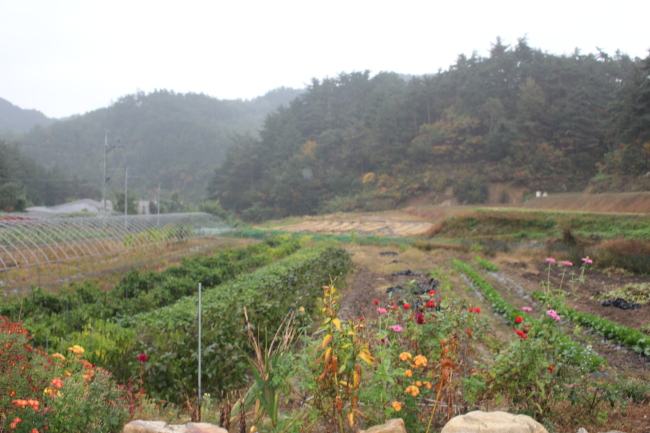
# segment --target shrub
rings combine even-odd
[[[2,431],[31,432],[35,429],[41,432],[47,431],[81,433],[111,433],[121,431],[127,416],[126,406],[121,398],[123,394],[113,381],[109,372],[94,366],[82,358],[83,348],[77,346],[67,349],[73,353],[66,357],[58,353],[51,357],[41,350],[31,348],[29,333],[18,323],[10,323],[6,317],[0,317],[0,391],[0,422],[2,422]]]

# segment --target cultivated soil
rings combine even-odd
[[[373,300],[377,299],[385,306],[389,298],[385,291],[389,287],[406,284],[412,280],[422,282],[426,280],[430,271],[440,268],[446,271],[450,270],[452,257],[471,263],[474,255],[439,249],[427,252],[412,248],[401,251],[398,246],[387,247],[351,245],[347,247],[357,268],[345,283],[347,288],[341,301],[340,318],[345,319],[357,319],[364,316],[368,321],[377,317]],[[510,302],[517,307],[536,306],[529,294],[541,288],[540,281],[547,280],[546,263],[538,258],[527,259],[503,254],[488,259],[499,266],[499,273],[482,272],[483,277]],[[613,307],[604,307],[590,298],[591,294],[616,288],[631,282],[650,282],[649,278],[621,275],[614,275],[588,270],[585,275],[586,282],[574,290],[577,297],[569,296],[569,305],[578,311],[593,314],[636,329],[650,322],[650,303],[639,310],[623,310]],[[650,381],[650,360],[620,346],[584,330],[578,330],[574,338],[593,347],[596,352],[608,361],[607,370],[598,373],[604,381],[615,373]],[[558,426],[557,432],[575,433],[579,427],[586,427],[590,433],[617,429],[629,433],[650,432],[650,401],[643,404],[630,404],[611,415],[605,424]],[[496,337],[506,340],[512,335],[511,327],[491,311],[489,305],[478,298],[476,293],[458,273],[451,273],[452,293],[440,293],[442,298],[452,296],[465,302],[467,306],[479,306],[489,315],[491,331]],[[562,269],[554,268],[549,278],[554,288],[560,287]],[[395,276],[391,274],[408,269],[419,275]],[[561,324],[570,335],[575,334],[570,323]],[[570,276],[566,273],[562,287],[570,291],[571,287],[566,282]]]

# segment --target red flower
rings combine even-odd
[[[375,305],[378,305],[379,304],[379,300],[376,299],[373,301]]]
[[[399,308],[396,304],[395,306],[394,304],[393,309],[397,310]]]
[[[554,371],[554,367],[552,366],[550,366],[548,367],[549,371],[553,372]]]
[[[433,289],[429,291],[429,294],[435,294],[436,293],[435,290],[433,290]]]
[[[361,322],[365,320],[365,319],[366,318],[362,317],[359,319]]]
[[[516,317],[515,321],[517,324],[521,324],[523,321],[522,317],[518,316],[519,317]]]
[[[471,334],[471,330],[470,329],[466,329],[466,331],[470,336]]]
[[[527,339],[527,334],[522,332],[521,338],[523,339]]]
[[[476,313],[480,313],[481,312],[481,308],[480,307],[476,307],[475,310]]]
[[[143,354],[138,355],[137,359],[142,363],[144,363],[148,361],[148,359],[147,355],[143,353]]]
[[[416,323],[419,324],[424,324],[424,314],[422,312],[418,312],[416,315]]]
[[[472,313],[473,313],[474,309],[473,308],[469,308],[469,312]]]
[[[410,309],[410,304],[406,303],[403,304],[404,309]]]
[[[516,334],[522,337],[522,339],[525,334],[522,330],[518,330],[517,329]]]

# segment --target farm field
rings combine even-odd
[[[328,241],[315,241],[326,236],[248,233],[265,239],[261,242],[224,236],[222,251],[215,257],[193,258],[150,274],[131,272],[106,294],[91,285],[79,284],[56,295],[37,295],[4,307],[2,314],[23,319],[38,345],[49,344],[51,348],[86,347],[85,360],[108,368],[121,383],[139,376],[148,399],[132,399],[132,416],[178,423],[186,418],[197,419],[193,385],[196,381],[196,283],[205,283],[205,341],[210,341],[205,353],[204,390],[213,396],[204,403],[202,420],[218,423],[255,423],[259,431],[351,431],[377,424],[388,417],[404,417],[409,432],[438,431],[451,416],[471,410],[502,410],[533,415],[553,433],[617,429],[629,433],[647,432],[650,427],[650,334],[650,304],[630,311],[599,305],[609,291],[632,285],[637,287],[635,302],[643,303],[643,289],[650,287],[650,279],[611,267],[596,271],[596,262],[582,270],[570,252],[558,250],[552,266],[546,260],[549,250],[521,247],[506,252],[475,243],[362,236],[355,228]],[[254,350],[254,336],[246,337],[245,329],[258,329],[258,341],[269,341],[278,327],[289,338],[283,321],[296,323],[294,344],[267,358]],[[251,409],[258,391],[267,393],[264,402],[276,401],[274,408],[261,402],[261,416],[248,415],[242,422],[240,403]],[[423,217],[391,214],[382,221],[411,222]],[[252,367],[271,377],[261,382]],[[298,224],[274,223],[275,229]],[[342,367],[335,377],[332,362]],[[332,410],[339,400],[342,404],[340,411]],[[554,297],[539,301],[550,292]]]
[[[347,319],[363,317],[372,322],[381,319],[372,300],[378,299],[381,305],[389,304],[392,299],[386,293],[387,288],[397,286],[407,286],[410,281],[427,281],[429,272],[449,273],[449,289],[441,293],[443,299],[454,299],[466,308],[479,306],[486,315],[486,333],[497,339],[507,342],[513,338],[512,323],[508,323],[491,308],[489,304],[475,288],[471,288],[463,274],[453,270],[452,259],[456,258],[473,266],[495,289],[504,299],[516,308],[531,307],[538,311],[546,310],[545,306],[534,300],[533,293],[541,288],[540,282],[547,280],[547,264],[542,257],[525,257],[503,254],[488,259],[499,267],[499,272],[483,272],[473,259],[476,254],[440,249],[427,252],[412,248],[401,251],[397,246],[385,247],[353,245],[347,248],[356,266],[356,272],[349,277],[347,291],[341,302],[340,317]],[[592,314],[622,325],[637,329],[650,324],[650,308],[644,307],[638,310],[623,310],[613,307],[604,307],[590,297],[597,292],[603,293],[630,284],[648,284],[650,279],[637,276],[603,273],[587,269],[585,273],[585,281],[575,292],[576,298],[568,297],[568,305],[577,311]],[[644,383],[650,382],[650,358],[640,355],[624,345],[610,341],[585,328],[563,321],[560,326],[574,341],[593,348],[596,354],[606,360],[606,368],[592,374],[595,381],[607,380],[617,376],[636,379]],[[627,432],[644,432],[650,430],[650,400],[639,404],[631,404],[624,408],[611,412],[606,423],[589,425],[582,424],[589,431],[604,431],[616,429]],[[572,432],[578,429],[577,425],[571,426],[569,420],[558,420],[555,429],[560,432]],[[550,281],[554,287],[559,287],[562,268],[555,268],[551,274]],[[404,270],[410,270],[418,276],[393,275]],[[493,410],[500,408],[496,406],[478,406],[474,409]],[[512,409],[509,404],[499,406],[504,410]],[[388,251],[396,255],[385,255]]]

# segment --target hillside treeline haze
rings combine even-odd
[[[523,38],[511,47],[497,39],[487,57],[461,55],[449,70],[404,81],[395,73],[380,73],[372,77],[368,72],[343,73],[336,77],[312,81],[305,93],[268,117],[258,139],[240,136],[208,187],[210,197],[221,200],[222,205],[252,220],[338,210],[370,210],[397,205],[419,195],[434,196],[452,187],[459,202],[480,203],[487,200],[489,182],[504,183],[551,191],[579,191],[592,182],[592,190],[645,189],[643,175],[650,170],[650,56],[643,60],[618,53],[552,55],[530,47]]]
[[[125,167],[129,167],[129,187],[144,199],[154,199],[159,183],[167,195],[176,189],[184,201],[196,203],[205,196],[205,188],[215,169],[224,158],[228,147],[232,145],[232,135],[237,133],[255,136],[267,115],[282,104],[286,104],[301,92],[295,89],[279,88],[250,101],[234,100],[221,100],[202,94],[182,94],[160,89],[148,94],[140,92],[122,97],[110,106],[59,121],[44,127],[37,125],[24,135],[16,138],[20,150],[48,167],[55,166],[84,183],[92,183],[101,194],[105,141],[109,146],[119,146],[109,152],[107,159],[109,183],[107,195],[124,188]]]
[[[16,147],[0,140],[0,210],[23,211],[28,204],[45,205],[54,205],[62,202],[71,197],[92,195],[97,190],[96,186],[81,183],[77,178],[70,179],[59,167],[46,168],[34,161],[34,159],[20,152]]]
[[[220,201],[223,207],[251,221],[297,214],[392,208],[420,198],[432,203],[451,197],[462,203],[482,203],[488,199],[488,185],[497,184],[529,191],[636,191],[650,188],[650,95],[650,56],[640,59],[617,53],[555,55],[530,47],[524,38],[509,46],[497,37],[487,57],[461,55],[449,69],[425,76],[407,76],[389,72],[353,72],[322,79],[315,79],[302,90],[282,88],[250,101],[219,100],[202,94],[180,94],[165,90],[124,96],[110,106],[43,126],[39,125],[9,140],[22,152],[70,182],[65,191],[54,196],[99,198],[105,143],[123,146],[108,153],[110,192],[124,188],[124,169],[129,166],[129,186],[143,199],[153,199],[159,183],[167,194],[174,190],[181,201],[196,203],[206,198]],[[54,195],[27,189],[27,200],[35,204],[48,203]],[[500,201],[510,201],[506,188]]]

